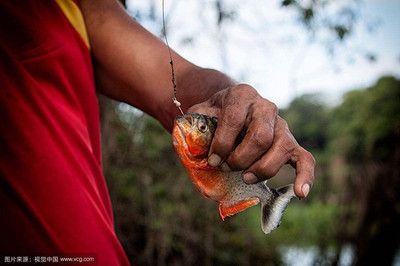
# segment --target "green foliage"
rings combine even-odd
[[[280,228],[266,236],[260,230],[260,207],[254,207],[223,222],[219,217],[216,203],[206,199],[194,188],[179,161],[171,144],[171,136],[153,119],[136,111],[131,111],[118,105],[110,105],[103,125],[104,171],[108,182],[114,208],[117,233],[130,259],[142,265],[174,264],[257,265],[282,265],[280,251],[282,246],[321,247],[338,247],[344,240],[356,242],[354,235],[360,230],[365,211],[361,206],[370,206],[364,201],[372,187],[361,187],[364,183],[373,184],[372,179],[358,174],[361,170],[368,173],[371,162],[390,160],[399,145],[400,119],[400,94],[399,81],[392,77],[384,77],[369,89],[351,91],[345,95],[342,103],[331,109],[324,104],[317,95],[306,95],[296,98],[282,113],[300,144],[312,150],[317,160],[317,177],[310,198],[304,202],[294,201],[285,212]],[[373,222],[373,232],[379,232],[382,223]],[[377,207],[382,195],[379,191],[380,197],[374,197],[373,201]],[[344,178],[340,167],[348,169]],[[388,167],[385,173],[391,173],[395,169]],[[335,171],[330,170],[333,164]]]
[[[362,91],[351,91],[345,95],[343,103],[332,111],[332,120],[330,124],[330,129],[331,147],[331,152],[340,155],[347,155],[352,158],[356,158],[359,154],[363,154],[365,146],[363,142],[364,138],[362,128],[362,122],[359,110],[363,108],[364,92]]]
[[[293,100],[287,109],[282,110],[282,116],[288,123],[292,132],[300,144],[308,149],[317,150],[324,150],[327,138],[328,115],[327,108],[321,101],[317,95],[310,94],[301,96]]]
[[[321,242],[321,238],[325,238],[328,243],[333,245],[335,232],[331,229],[335,227],[335,218],[338,213],[338,207],[332,204],[325,204],[318,202],[307,204],[298,203],[295,199],[288,207],[285,212],[280,226],[278,230],[273,231],[270,235],[266,236],[260,231],[260,211],[259,207],[254,207],[234,217],[235,223],[239,223],[240,230],[247,232],[247,235],[254,238],[254,246],[273,248],[275,246],[295,245],[298,246],[316,246]]]
[[[114,164],[105,170],[110,188],[114,207],[117,232],[129,256],[134,259],[140,258],[141,264],[153,264],[155,260],[168,261],[171,256],[180,263],[191,264],[195,261],[201,264],[210,262],[219,265],[245,264],[250,262],[255,265],[276,264],[280,264],[278,249],[281,244],[315,245],[318,240],[310,225],[306,231],[303,227],[308,216],[316,216],[317,209],[328,210],[319,206],[303,211],[307,207],[303,204],[298,204],[288,209],[281,229],[268,236],[263,235],[260,226],[260,210],[259,206],[230,218],[223,222],[219,217],[216,203],[206,199],[194,188],[180,164],[171,145],[170,135],[153,119],[147,116],[123,112],[113,118],[114,136],[116,145],[112,151],[103,151],[111,154]],[[321,220],[325,226],[330,225]],[[108,138],[107,142],[114,141]]]
[[[338,1],[315,0],[311,1],[289,0],[281,0],[281,6],[285,8],[291,8],[297,12],[300,21],[314,36],[320,32],[330,32],[337,41],[342,41],[352,34],[359,16],[359,8],[357,5],[357,1],[349,1],[347,5],[336,7]]]
[[[376,85],[366,90],[351,91],[345,95],[343,103],[332,111],[332,120],[330,128],[331,151],[337,154],[346,156],[350,161],[358,161],[366,159],[370,159],[383,160],[388,158],[392,152],[394,144],[399,141],[400,123],[400,82],[392,77],[386,77],[379,80]]]

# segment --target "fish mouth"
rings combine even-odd
[[[191,127],[193,123],[194,123],[192,115],[188,114],[184,114],[186,115],[178,115],[176,118],[176,125],[178,126],[179,132],[181,136],[184,140],[185,133],[184,135],[185,129],[188,123]]]
[[[176,125],[175,127],[175,131],[177,135],[175,138],[179,138],[181,139],[181,143],[185,146],[186,149],[188,147],[186,141],[184,131],[184,130],[181,120],[182,122],[182,118],[183,119],[187,120],[182,116],[178,116],[177,119]]]
[[[185,139],[183,129],[181,125],[182,124],[177,123],[177,131],[181,138],[184,139]]]

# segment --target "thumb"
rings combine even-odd
[[[202,103],[201,103],[194,105],[187,110],[187,113],[197,113],[205,115],[212,117],[217,117],[219,112],[219,109],[215,107],[211,107],[208,103],[209,102],[204,102]]]

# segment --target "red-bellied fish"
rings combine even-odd
[[[218,202],[220,215],[223,220],[227,217],[233,215],[257,204],[261,202],[261,226],[264,233],[268,234],[274,229],[279,226],[283,212],[291,198],[295,196],[292,184],[278,189],[269,188],[264,181],[256,184],[246,184],[242,179],[242,172],[226,170],[220,167],[213,167],[208,164],[207,160],[209,150],[214,133],[217,126],[217,119],[205,115],[194,113],[176,117],[172,134],[174,146],[193,183],[204,196]]]

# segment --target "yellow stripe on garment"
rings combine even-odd
[[[63,12],[74,28],[79,34],[84,42],[89,49],[90,47],[89,41],[88,37],[83,17],[79,7],[78,7],[76,3],[71,0],[56,0],[57,3]]]

